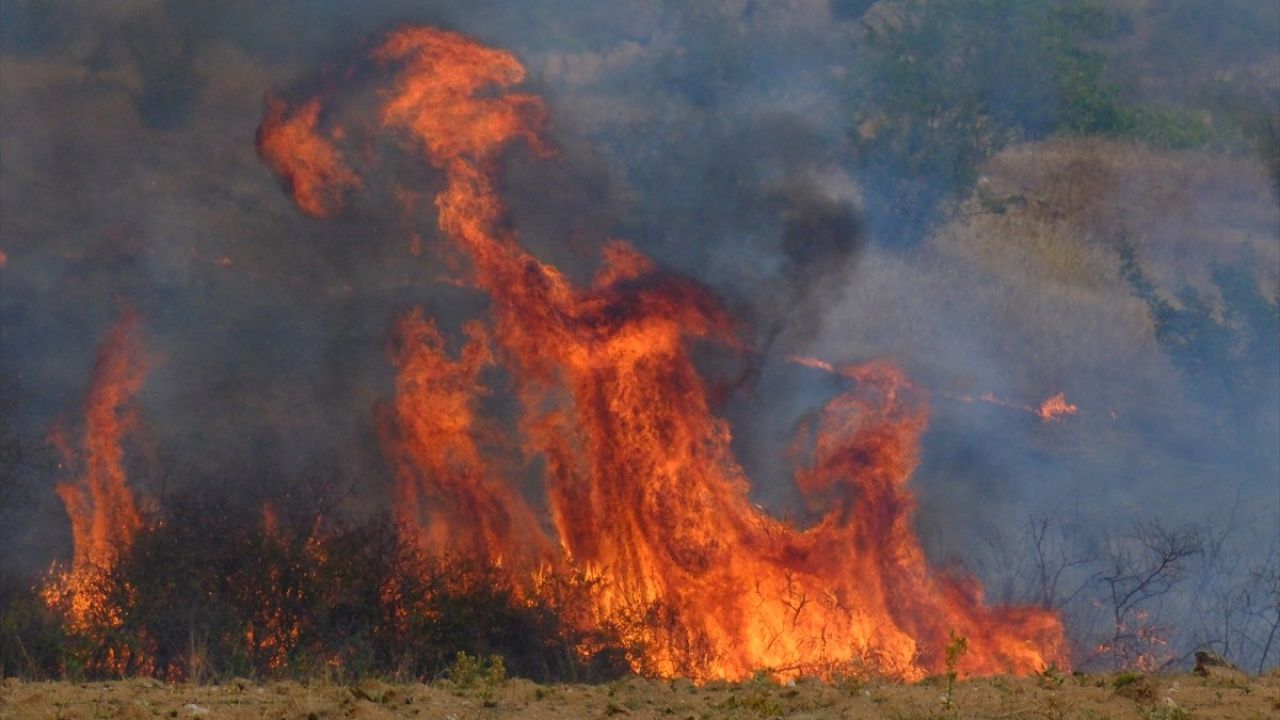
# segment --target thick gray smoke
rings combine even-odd
[[[741,320],[750,350],[732,358],[708,350],[706,363],[758,502],[802,521],[784,454],[794,425],[842,387],[834,377],[786,361],[794,353],[839,363],[887,358],[932,392],[934,415],[914,484],[922,501],[917,523],[937,563],[958,561],[998,582],[987,553],[993,534],[1014,538],[1036,512],[1075,517],[1097,539],[1119,534],[1138,519],[1239,524],[1236,542],[1265,551],[1280,531],[1280,411],[1276,364],[1280,216],[1266,170],[1253,153],[1217,148],[1158,150],[1133,139],[1044,139],[1062,99],[1031,88],[984,89],[1019,131],[971,185],[954,174],[881,162],[868,147],[893,119],[866,117],[861,79],[875,71],[865,47],[929,3],[803,1],[427,3],[395,0],[353,3],[140,0],[98,4],[0,1],[0,312],[4,450],[2,574],[11,583],[69,554],[65,516],[51,489],[59,474],[42,438],[59,416],[75,419],[97,342],[125,305],[139,311],[153,365],[141,397],[142,431],[130,454],[140,493],[156,499],[190,484],[224,485],[255,497],[297,494],[318,483],[352,488],[352,511],[371,511],[384,503],[388,480],[373,421],[374,404],[391,395],[392,370],[383,349],[392,318],[419,305],[450,329],[483,308],[483,300],[444,283],[430,212],[410,228],[375,186],[333,222],[299,215],[255,152],[253,140],[266,95],[290,94],[354,56],[373,33],[402,22],[440,25],[516,53],[550,112],[551,160],[512,151],[504,174],[512,224],[537,255],[586,278],[604,240],[624,237],[662,264],[707,284]],[[1277,64],[1275,34],[1238,31],[1229,4],[1185,2],[1153,21],[1186,34],[1190,26],[1218,28],[1203,44],[1207,68],[1261,74],[1263,112],[1272,112],[1280,81],[1257,68]],[[1157,104],[1199,97],[1180,54],[1149,48],[1134,97]],[[987,394],[1032,408],[1059,391],[1080,411],[1052,423],[1017,408],[967,400]],[[386,186],[412,184],[429,199],[440,179],[407,161],[380,167]],[[888,204],[920,202],[916,221]],[[427,250],[411,253],[416,231]]]

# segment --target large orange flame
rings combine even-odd
[[[547,561],[552,556],[534,515],[511,485],[504,482],[478,448],[476,441],[493,437],[476,418],[474,403],[480,385],[479,372],[493,361],[485,333],[477,323],[467,327],[469,340],[459,360],[449,360],[444,350],[444,340],[434,324],[415,312],[400,319],[395,328],[393,354],[399,370],[396,401],[384,416],[384,436],[396,438],[388,445],[397,465],[396,515],[402,530],[417,531],[416,539],[434,553],[461,556],[473,561],[512,561],[525,568]],[[427,508],[421,507],[424,494],[428,500]]]
[[[111,626],[113,611],[103,596],[103,579],[130,546],[143,521],[127,481],[122,440],[134,423],[133,400],[143,383],[145,365],[138,339],[138,322],[133,312],[126,312],[107,334],[97,352],[91,385],[84,408],[84,431],[77,450],[63,444],[66,464],[80,469],[77,477],[56,487],[71,521],[73,556],[71,568],[53,577],[43,592],[47,603],[65,609],[71,629],[83,629],[93,625]]]
[[[316,99],[286,116],[284,103],[274,100],[268,100],[268,113],[259,131],[257,144],[260,157],[279,175],[288,187],[297,206],[306,213],[318,217],[329,217],[341,207],[343,194],[349,189],[359,186],[359,178],[343,164],[331,142],[316,132],[322,104]]]
[[[883,364],[837,369],[853,381],[853,390],[830,401],[794,443],[803,461],[795,479],[816,520],[806,529],[773,518],[748,501],[749,481],[730,452],[730,427],[709,408],[707,386],[690,359],[691,340],[735,343],[732,322],[708,293],[692,282],[666,275],[624,242],[609,244],[595,282],[583,288],[529,254],[501,224],[505,211],[496,184],[498,154],[516,138],[544,153],[538,133],[545,113],[538,97],[503,91],[525,77],[517,58],[450,32],[413,26],[391,32],[372,57],[389,75],[378,120],[446,176],[436,202],[443,235],[470,262],[469,284],[491,297],[491,322],[469,326],[467,344],[454,360],[434,324],[414,313],[399,321],[392,353],[400,372],[395,400],[382,414],[400,479],[397,511],[403,527],[437,550],[474,555],[499,564],[530,585],[547,570],[573,570],[603,581],[593,611],[597,618],[640,617],[645,651],[635,668],[663,675],[738,679],[764,667],[784,676],[864,670],[912,680],[944,669],[951,632],[968,637],[969,649],[958,669],[969,674],[1030,673],[1067,659],[1058,617],[1036,608],[987,608],[977,583],[933,573],[912,530],[913,497],[908,487],[927,413],[925,398],[898,370]],[[486,453],[494,434],[479,417],[482,368],[492,363],[508,369],[523,407],[519,428],[525,456],[544,476],[550,525],[546,527],[515,485],[514,474]],[[308,140],[291,160],[289,127],[314,124],[316,99],[292,109],[273,104],[259,134],[259,146],[275,148],[271,165],[297,188],[325,188],[294,197],[304,211],[322,215],[338,210],[348,171],[304,161],[315,150]],[[306,197],[325,197],[324,213],[314,213]]]

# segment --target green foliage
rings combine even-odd
[[[1114,689],[1118,690],[1142,680],[1146,676],[1142,673],[1133,671],[1123,671],[1115,676],[1112,682]]]
[[[1276,193],[1277,201],[1280,202],[1280,119],[1273,114],[1267,114],[1254,124],[1254,129],[1255,142],[1259,158],[1271,177],[1273,187]]]
[[[777,687],[768,671],[757,671],[750,680],[738,686],[720,706],[723,709],[732,711],[733,716],[756,718],[770,718],[781,717],[783,713],[781,702],[776,696]]]
[[[1061,687],[1065,684],[1066,678],[1054,662],[1041,672],[1037,673],[1037,677],[1040,685],[1047,688],[1054,688]]]
[[[906,2],[901,21],[885,22],[870,31],[866,51],[868,72],[855,78],[854,119],[855,141],[860,169],[870,180],[871,206],[881,208],[894,230],[914,237],[922,233],[934,210],[954,191],[973,185],[979,164],[1012,139],[1010,119],[1023,115],[1036,116],[1047,106],[1045,78],[1033,73],[1016,73],[1015,68],[1035,65],[1025,61],[1033,53],[1034,38],[1029,35],[1031,5],[1010,0],[981,0],[972,3],[946,0],[928,3]]]
[[[1192,716],[1189,710],[1179,705],[1170,698],[1166,698],[1164,702],[1160,704],[1144,706],[1139,709],[1139,713],[1143,720],[1189,720]]]
[[[968,646],[967,638],[950,631],[950,641],[945,649],[946,667],[946,689],[943,697],[944,709],[949,711],[954,710],[953,695],[958,675],[958,667],[959,663],[967,652]]]
[[[1210,126],[1186,113],[1171,109],[1159,109],[1142,107],[1124,110],[1122,121],[1115,129],[1114,133],[1134,138],[1156,147],[1171,149],[1189,149],[1203,146],[1209,142],[1213,135]]]
[[[1121,134],[1126,128],[1126,110],[1123,106],[1121,88],[1105,76],[1106,56],[1090,44],[1124,34],[1129,30],[1130,21],[1118,11],[1092,1],[1052,3],[1054,9],[1047,12],[1040,32],[1040,36],[1051,84],[1057,91],[1056,111],[1048,119],[1049,125],[1029,130],[1035,130],[1081,134]]]
[[[1233,425],[1231,436],[1239,437],[1247,447],[1253,439],[1247,435],[1254,415],[1266,401],[1280,391],[1276,368],[1280,366],[1280,303],[1264,295],[1250,269],[1243,266],[1216,266],[1211,274],[1222,303],[1218,306],[1202,292],[1190,287],[1183,288],[1174,299],[1163,296],[1145,274],[1132,244],[1122,240],[1120,247],[1122,271],[1135,295],[1146,303],[1153,323],[1157,342],[1183,376],[1189,392],[1207,407],[1220,409],[1223,420]]]
[[[17,676],[33,679],[50,679],[65,676],[77,678],[81,675],[73,654],[68,653],[71,640],[64,631],[59,617],[50,612],[39,598],[27,588],[7,587],[0,591],[0,676]]]
[[[1170,149],[1201,146],[1211,138],[1210,126],[1178,108],[1151,108],[1130,102],[1127,87],[1110,75],[1105,43],[1131,34],[1133,22],[1123,11],[1093,0],[907,0],[894,6],[900,11],[896,19],[878,21],[868,29],[864,52],[868,71],[855,77],[852,93],[854,138],[860,173],[867,181],[870,207],[878,209],[882,235],[911,241],[920,237],[946,202],[967,195],[975,182],[980,164],[1010,143],[1061,134],[1127,137]]]
[[[495,690],[507,679],[505,664],[502,655],[490,655],[486,660],[460,650],[456,655],[453,663],[446,672],[447,676],[455,691],[461,695],[472,695],[480,698],[486,707],[493,707]]]

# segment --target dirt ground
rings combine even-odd
[[[946,681],[939,679],[911,685],[872,682],[825,684],[809,681],[783,686],[760,680],[738,684],[719,683],[698,687],[682,680],[668,681],[633,678],[602,685],[537,685],[520,679],[463,689],[447,684],[394,684],[368,680],[357,684],[234,681],[223,685],[170,685],[150,680],[84,683],[28,683],[8,678],[0,689],[0,718],[66,720],[177,718],[184,720],[251,719],[255,720],[351,718],[369,720],[386,718],[441,719],[521,718],[563,720],[569,718],[891,718],[901,720],[935,718],[1196,720],[1214,718],[1280,718],[1280,670],[1261,677],[1202,678],[1192,675],[1100,675],[1033,678],[991,678],[957,683],[948,705]]]

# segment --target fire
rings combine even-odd
[[[1045,422],[1052,422],[1064,416],[1078,414],[1079,407],[1067,401],[1065,392],[1060,392],[1046,399],[1039,406],[1035,407],[998,397],[989,392],[979,396],[939,393],[945,397],[968,403],[979,402],[1020,411],[1035,415]],[[792,355],[787,358],[788,362],[834,374],[840,373],[830,362],[808,356]],[[1113,419],[1116,413],[1111,412]]]
[[[1078,407],[1067,402],[1065,392],[1060,392],[1046,399],[1039,406],[1033,406],[1002,398],[989,392],[977,397],[969,395],[953,395],[941,393],[945,396],[965,402],[979,402],[1024,412],[1035,416],[1044,422],[1052,422],[1066,415],[1075,415],[1078,411]]]
[[[345,166],[330,140],[316,133],[321,107],[318,99],[286,116],[285,104],[274,100],[268,100],[269,113],[259,129],[257,142],[259,155],[287,185],[297,206],[306,213],[316,217],[328,217],[340,208],[343,194],[346,190],[359,186],[359,179]]]
[[[594,282],[582,287],[528,253],[504,224],[497,180],[499,154],[516,139],[545,154],[540,132],[545,112],[539,97],[506,91],[525,77],[515,56],[445,31],[412,26],[389,33],[371,57],[388,74],[376,120],[446,177],[436,200],[439,226],[452,248],[470,263],[465,284],[490,296],[490,318],[467,325],[463,349],[454,357],[433,322],[411,312],[396,324],[390,355],[399,372],[395,398],[378,412],[397,475],[397,514],[402,530],[431,550],[487,558],[533,592],[548,572],[576,573],[602,581],[586,615],[597,621],[635,617],[645,652],[632,660],[636,670],[667,676],[739,679],[765,667],[784,677],[862,670],[913,680],[943,670],[950,632],[967,637],[970,648],[959,669],[966,674],[1027,673],[1067,662],[1062,627],[1056,615],[1034,608],[988,608],[977,583],[931,571],[912,528],[914,498],[908,487],[928,413],[924,397],[899,370],[884,364],[829,369],[851,378],[854,389],[830,401],[795,441],[805,460],[795,475],[814,519],[805,528],[779,521],[748,502],[749,480],[730,452],[731,429],[709,406],[707,386],[690,359],[694,340],[736,344],[733,322],[704,288],[664,273],[624,241],[609,244]],[[316,127],[324,109],[319,97],[291,109],[273,101],[259,132],[259,151],[288,184],[301,211],[322,216],[339,211],[345,192],[360,185]],[[518,457],[504,463],[500,436],[479,412],[488,366],[508,372],[521,405]],[[535,510],[515,481],[537,469],[543,477],[548,518]]]
[[[1037,411],[1042,420],[1047,422],[1052,421],[1067,415],[1075,415],[1078,411],[1078,407],[1067,402],[1065,393],[1060,392],[1043,401]]]
[[[92,627],[110,627],[119,621],[119,610],[105,597],[105,578],[130,546],[143,521],[125,472],[123,438],[134,425],[133,400],[143,383],[145,364],[138,338],[138,318],[127,311],[109,332],[97,352],[91,385],[84,409],[84,431],[78,448],[71,448],[63,439],[60,443],[67,465],[80,468],[78,477],[58,485],[57,490],[71,521],[73,556],[70,569],[54,573],[42,591],[47,605],[62,609],[72,630],[86,630]]]
[[[837,372],[834,366],[830,363],[817,358],[806,356],[792,355],[787,358],[789,362],[834,374]]]
[[[394,330],[393,355],[399,371],[395,404],[384,410],[384,436],[397,438],[388,447],[397,464],[396,513],[400,527],[412,532],[424,528],[413,538],[435,553],[462,556],[472,561],[505,559],[527,568],[550,559],[550,549],[540,530],[537,519],[512,486],[502,481],[475,442],[487,434],[476,416],[474,405],[481,371],[494,362],[484,330],[476,323],[467,327],[469,339],[459,359],[453,361],[445,354],[443,338],[433,323],[415,312],[400,319]],[[422,509],[419,498],[425,495],[430,502]]]

